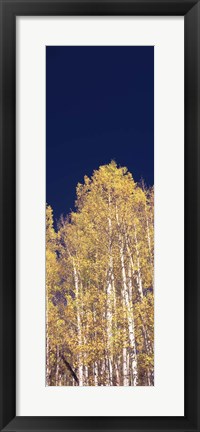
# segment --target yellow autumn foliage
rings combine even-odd
[[[148,189],[134,182],[132,175],[126,168],[118,167],[113,160],[110,164],[102,166],[94,172],[91,178],[84,176],[84,184],[77,184],[76,211],[71,213],[66,219],[61,219],[57,230],[54,229],[52,208],[47,205],[46,218],[46,384],[52,386],[58,385],[125,386],[135,385],[144,386],[154,385],[154,234],[154,188]]]

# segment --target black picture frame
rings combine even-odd
[[[1,35],[0,58],[0,84],[1,124],[0,131],[1,135],[0,198],[0,294],[0,318],[1,322],[0,333],[0,429],[6,431],[47,431],[94,430],[103,431],[107,430],[162,431],[200,431],[200,285],[200,255],[199,251],[200,241],[200,0],[132,0],[122,1],[113,0],[103,1],[89,0],[85,1],[51,0],[0,0],[0,23]],[[53,16],[69,15],[145,15],[160,16],[164,15],[173,16],[184,15],[185,27],[185,158],[185,342],[185,416],[179,417],[16,417],[16,338],[15,334],[16,306],[16,205],[16,154],[15,131],[16,98],[15,67],[16,53],[15,48],[16,16]]]

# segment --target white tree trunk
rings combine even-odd
[[[148,215],[146,201],[145,204],[145,212],[146,220],[147,236],[148,246],[149,252],[149,256],[151,268],[152,281],[152,285],[154,285],[154,267],[152,257],[152,250],[150,234],[149,225],[149,220]]]
[[[94,364],[94,385],[97,386],[98,386],[98,365],[96,361]]]
[[[137,235],[136,231],[136,227],[134,224],[134,231],[135,243],[137,260],[137,264],[138,276],[137,281],[138,291],[141,301],[143,298],[143,290],[141,273],[140,264],[140,257],[138,245]],[[128,282],[129,288],[129,296],[130,300],[132,298],[131,294],[132,290],[132,284],[130,272],[130,266],[132,269],[132,273],[134,276],[134,271],[133,260],[131,255],[127,236],[125,231],[126,246],[128,251],[129,259],[130,257],[129,277],[129,284]],[[142,315],[140,315],[141,321],[142,321],[142,325],[144,341],[145,349],[147,354],[151,352],[151,348],[149,345],[149,340],[145,324],[144,324]],[[148,369],[147,375],[148,373],[148,385],[151,385],[150,373]]]
[[[56,376],[55,374],[56,378],[56,382],[55,383],[57,387],[59,384],[59,348],[57,344],[56,351]]]
[[[114,280],[113,263],[112,250],[112,232],[111,209],[111,205],[110,194],[109,197],[109,213],[108,220],[109,240],[108,238],[109,246],[109,264],[107,278],[107,352],[108,356],[107,361],[107,385],[112,385],[113,383],[113,376],[112,359],[111,361],[112,355],[113,344],[112,341],[112,320],[113,302]]]
[[[136,227],[134,223],[134,230],[135,244],[137,260],[137,265],[138,275],[137,279],[138,285],[138,291],[141,299],[143,299],[143,293],[142,278],[141,274],[140,257],[138,243],[137,236]]]
[[[108,352],[107,355],[105,359],[105,365],[106,381],[106,386],[110,386],[110,380],[109,365],[109,361]]]
[[[132,306],[130,300],[129,302],[129,297],[128,293],[127,284],[126,274],[124,260],[123,246],[123,242],[121,239],[120,250],[121,267],[122,275],[123,296],[124,300],[127,314],[128,327],[129,337],[131,352],[131,357],[130,361],[133,380],[133,385],[136,386],[138,381],[137,366],[136,346],[135,341],[135,330],[134,323]]]
[[[113,384],[113,372],[112,359],[110,356],[108,361],[109,371],[109,385],[112,386]]]
[[[126,347],[123,347],[122,358],[123,356],[123,386],[128,386],[129,384],[128,376],[127,359],[127,351]]]
[[[102,360],[101,369],[101,386],[104,386],[104,382],[105,372],[105,366],[106,368],[105,362],[106,361]]]
[[[119,368],[118,361],[115,362],[115,366],[116,380],[116,386],[120,386],[120,377]]]
[[[85,365],[84,370],[84,385],[87,386],[88,386],[88,366]]]
[[[73,258],[74,281],[75,285],[75,290],[77,302],[77,327],[78,339],[79,347],[82,347],[82,339],[81,320],[80,312],[79,299],[80,295],[79,290],[79,284],[77,272],[74,260]],[[79,386],[83,386],[83,368],[82,357],[79,353],[78,358],[78,372],[79,382]]]
[[[50,384],[50,378],[49,380],[50,372],[50,366],[49,349],[49,343],[48,326],[48,317],[47,315],[46,322],[46,385],[49,386]],[[48,316],[48,311],[47,314]]]
[[[122,295],[123,301],[125,308],[127,317],[129,338],[131,353],[131,357],[130,361],[133,380],[133,385],[136,386],[138,382],[137,361],[136,349],[135,336],[135,328],[134,323],[132,306],[129,300],[129,295],[128,291],[126,274],[124,258],[124,244],[123,239],[121,234],[119,232],[119,241],[120,259],[121,263],[122,283]],[[129,386],[129,379],[128,375],[127,366],[127,355],[123,347],[123,367],[124,381],[128,383]],[[120,226],[118,210],[116,205],[116,218],[118,227],[120,232]],[[126,366],[125,363],[125,356],[126,358]]]

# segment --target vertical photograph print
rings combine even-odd
[[[154,46],[46,46],[46,386],[154,386]]]

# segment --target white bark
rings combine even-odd
[[[105,374],[105,370],[106,364],[105,366],[105,362],[103,359],[101,367],[101,386],[104,386],[104,380]]]
[[[119,366],[117,361],[116,360],[115,366],[116,380],[116,386],[120,386],[120,379]]]
[[[120,252],[121,266],[122,276],[123,296],[125,304],[127,314],[128,328],[131,353],[130,365],[133,379],[133,385],[136,386],[138,381],[137,366],[136,346],[135,341],[135,329],[134,324],[133,313],[131,303],[129,300],[126,275],[124,260],[123,246],[123,242],[121,238]]]
[[[98,386],[98,365],[96,361],[94,364],[94,385],[97,386]]]
[[[128,374],[127,363],[127,351],[126,347],[123,347],[123,353],[122,351],[123,361],[123,386],[129,386]]]
[[[112,343],[112,311],[113,307],[112,306],[114,289],[114,275],[113,268],[112,245],[112,232],[111,209],[111,205],[110,194],[109,196],[109,213],[108,220],[109,240],[108,238],[109,246],[109,265],[107,279],[107,352],[108,356],[107,361],[107,385],[112,385],[113,383],[113,375],[112,362],[111,360],[113,344]]]
[[[128,325],[129,340],[130,344],[131,353],[131,357],[130,361],[133,380],[133,385],[136,386],[138,382],[137,363],[136,347],[135,338],[135,329],[131,302],[129,300],[129,296],[128,291],[126,274],[124,256],[124,244],[122,236],[119,231],[119,241],[120,259],[121,263],[122,281],[122,294],[123,302],[125,307]],[[127,355],[124,347],[123,349],[123,368],[124,382],[128,382],[129,386],[129,379],[127,375]],[[120,229],[120,226],[117,205],[116,207],[116,218],[119,229]],[[126,365],[125,362],[125,356],[126,358]]]
[[[50,384],[50,378],[49,380],[50,372],[50,367],[49,350],[49,343],[48,326],[48,313],[47,311],[46,326],[46,385],[49,386]],[[48,303],[48,300],[47,301]]]
[[[81,320],[80,312],[79,299],[79,284],[77,272],[74,260],[73,258],[73,266],[74,276],[75,290],[77,302],[77,327],[78,339],[79,347],[82,347],[82,339]],[[78,360],[78,370],[79,386],[83,386],[83,370],[82,357],[79,353]]]
[[[88,386],[88,376],[89,378],[88,373],[88,366],[85,365],[84,370],[84,385],[87,386]]]
[[[143,299],[143,293],[142,278],[141,274],[140,257],[138,243],[137,236],[136,227],[134,223],[134,230],[135,244],[137,260],[137,267],[138,275],[137,279],[138,287],[138,291],[141,299]]]
[[[109,366],[109,361],[108,352],[107,355],[105,359],[105,365],[106,381],[106,386],[110,386],[110,381]]]
[[[137,260],[137,264],[138,276],[137,281],[138,291],[141,301],[143,298],[143,290],[141,273],[140,264],[140,257],[138,243],[136,230],[136,226],[134,224],[134,231],[135,243]],[[142,315],[140,315],[142,323],[143,332],[145,349],[148,354],[150,351],[149,340],[145,324],[144,324]],[[126,244],[130,260],[131,267],[133,272],[133,262],[128,243],[128,239],[125,233],[126,243]],[[131,299],[132,284],[130,276],[130,266],[129,268],[129,298]],[[148,385],[151,385],[150,374],[148,369],[147,375],[148,377]]]
[[[152,250],[150,234],[149,223],[148,213],[147,210],[147,205],[145,201],[145,212],[146,220],[147,236],[148,246],[149,252],[149,256],[151,268],[152,279],[152,283],[154,286],[154,268],[152,258]]]
[[[108,359],[109,375],[109,385],[111,385],[112,387],[113,383],[113,374],[112,359],[110,358]]]
[[[57,344],[56,351],[56,373],[55,378],[56,376],[56,381],[55,383],[57,387],[59,384],[59,348]]]

